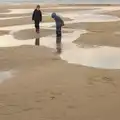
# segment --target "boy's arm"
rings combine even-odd
[[[34,20],[35,14],[35,9],[32,15],[32,20]]]
[[[40,10],[40,22],[42,22],[42,12]]]
[[[61,20],[62,26],[64,26],[64,22],[62,18]]]
[[[62,24],[64,27],[64,21],[62,19]]]

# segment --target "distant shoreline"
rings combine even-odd
[[[29,0],[31,1],[27,0],[25,1],[21,0],[23,1],[17,0],[13,1],[15,0],[8,1],[2,0],[4,1],[0,1],[0,4],[3,4],[1,3],[6,4],[49,4],[53,3],[51,4],[64,5],[68,5],[75,6],[73,5],[86,6],[92,6],[90,5],[99,6],[114,6],[112,5],[116,6],[120,5],[120,2],[111,2],[107,3],[109,2],[103,2],[105,3],[99,2],[100,3],[96,2],[81,2],[83,1],[79,2],[79,0],[77,1],[78,0],[70,1],[72,0],[68,1],[64,1],[62,0],[61,2],[56,0],[54,1],[55,0],[48,2],[50,1],[45,0],[47,1],[41,0],[40,1],[34,0],[36,1]]]
[[[47,3],[34,2],[30,1],[32,2],[16,2],[18,1],[14,2],[6,2],[2,1],[4,2],[0,1],[0,4],[9,4],[7,5],[11,4],[10,5],[14,4],[18,5],[16,4],[43,4],[56,5],[60,5],[65,6],[63,5],[67,6],[65,5],[70,6],[120,6],[120,3],[116,4],[117,3],[113,4],[105,4],[107,3],[103,4],[89,3],[83,3],[85,4],[77,3],[51,3],[47,2],[49,3],[45,2]]]
[[[44,2],[46,3],[42,2],[38,2],[32,1],[28,2],[22,1],[21,2],[19,1],[11,2],[13,1],[10,2],[0,1],[0,4],[15,5],[26,4],[40,4],[47,5],[45,4],[54,5],[67,6],[120,6],[120,3],[116,4],[117,3],[107,4],[108,3],[103,4],[89,3],[83,3],[85,4],[81,3],[54,3]]]

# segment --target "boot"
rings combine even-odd
[[[36,29],[36,33],[39,33],[39,29]]]

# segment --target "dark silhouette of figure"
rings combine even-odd
[[[62,31],[61,33],[62,29],[63,25],[64,27],[64,22],[61,17],[56,14],[57,13],[52,13],[51,17],[55,20],[56,26],[56,35],[57,37],[61,37],[62,35]]]
[[[33,19],[35,26],[37,34],[38,33],[40,32],[40,26],[39,25],[41,21],[42,23],[42,13],[40,9],[40,5],[37,5],[36,9],[34,10],[32,16],[32,21]]]

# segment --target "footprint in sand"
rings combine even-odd
[[[68,109],[73,109],[77,108],[73,105],[68,105],[68,107],[67,105]]]
[[[95,85],[97,83],[103,83],[104,85],[104,83],[113,85],[115,87],[116,86],[115,82],[111,77],[101,76],[97,76],[89,78],[88,83],[90,85]]]

